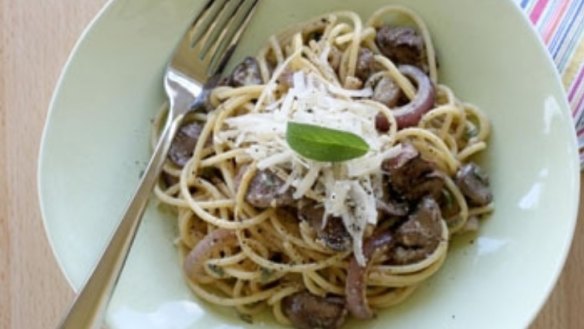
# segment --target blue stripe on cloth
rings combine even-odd
[[[546,28],[548,28],[552,15],[558,11],[559,7],[559,2],[555,1],[549,1],[545,6],[537,22],[532,22],[535,26],[542,37],[542,39]],[[537,3],[537,1],[533,1],[533,6]],[[533,7],[529,11],[530,14],[533,9]]]
[[[559,49],[565,41],[569,33],[570,29],[576,27],[574,23],[575,19],[581,17],[582,13],[581,11],[584,4],[584,1],[573,1],[568,9],[553,38],[550,43],[549,48],[551,53],[554,58],[557,56]],[[564,70],[560,67],[560,71]]]
[[[575,54],[575,49],[579,43],[584,40],[584,15],[579,15],[578,19],[575,23],[569,34],[566,41],[561,45],[557,55],[556,56],[555,61],[560,69],[561,72],[565,71],[567,67],[570,63],[572,58]]]

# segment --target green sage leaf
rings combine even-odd
[[[327,128],[315,125],[292,122],[288,122],[286,136],[287,141],[290,147],[299,154],[309,159],[324,162],[340,162],[360,157],[367,153],[369,146],[362,138],[355,134],[349,132]]]

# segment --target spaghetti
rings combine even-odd
[[[253,83],[215,87],[209,99],[214,111],[192,115],[189,122],[200,126],[190,157],[181,166],[167,160],[163,177],[155,190],[158,200],[176,210],[179,232],[177,243],[188,284],[197,296],[212,304],[235,307],[246,319],[269,307],[278,322],[302,328],[318,325],[326,329],[342,326],[347,308],[356,318],[371,318],[373,309],[386,308],[403,301],[423,282],[439,270],[447,256],[449,240],[453,234],[477,227],[477,218],[494,210],[489,192],[471,190],[477,186],[488,189],[488,181],[475,165],[468,164],[472,156],[486,148],[490,127],[486,116],[475,106],[459,101],[449,87],[439,83],[434,50],[427,26],[418,15],[405,7],[389,6],[379,9],[364,25],[356,13],[345,11],[328,14],[272,37],[255,59],[250,59],[247,68],[257,65],[256,76],[244,76]],[[287,121],[298,121],[354,132],[366,141],[370,149],[364,157],[338,163],[319,162],[304,158],[289,147],[285,139]],[[414,33],[422,45],[417,62],[402,64],[400,56],[389,56],[380,34],[390,13],[408,17],[415,27],[398,31],[397,36]],[[311,304],[320,305],[326,314],[303,320],[301,313]],[[388,102],[381,83],[390,84],[398,96]],[[161,111],[154,123],[153,143],[166,113]],[[401,178],[419,169],[417,176],[401,183]],[[294,296],[305,299],[303,304],[294,305]],[[269,193],[270,200],[261,200],[262,194]]]

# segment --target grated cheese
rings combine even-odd
[[[294,199],[299,199],[306,194],[307,191],[313,186],[317,179],[322,166],[321,164],[317,163],[313,163],[308,171],[304,177],[296,187],[296,190],[293,195]]]
[[[382,194],[381,178],[381,163],[386,159],[393,157],[400,152],[400,145],[394,146],[392,140],[386,134],[379,134],[375,127],[375,117],[379,109],[355,98],[370,96],[372,92],[370,88],[351,90],[340,87],[309,71],[297,71],[292,75],[293,86],[275,102],[267,104],[256,111],[225,119],[226,127],[215,136],[216,140],[233,140],[247,151],[248,156],[257,161],[259,169],[275,169],[289,173],[285,181],[285,188],[294,187],[293,198],[298,199],[309,197],[324,204],[325,219],[329,216],[340,217],[353,239],[353,250],[356,258],[362,266],[366,263],[362,249],[364,234],[368,225],[375,225],[377,221],[376,201]],[[286,142],[286,128],[289,121],[311,124],[351,132],[363,138],[369,146],[369,151],[361,158],[334,164],[317,162],[304,158],[292,150]],[[320,58],[326,60],[327,51],[323,51]],[[276,90],[275,85],[271,85],[269,90]],[[273,78],[269,84],[275,83]]]
[[[290,150],[284,152],[275,154],[265,158],[258,162],[257,167],[261,170],[275,166],[281,164],[281,163],[290,161],[294,153]]]

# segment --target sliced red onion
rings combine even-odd
[[[417,125],[423,115],[433,107],[435,100],[435,89],[429,77],[421,70],[415,66],[409,65],[400,65],[398,68],[401,73],[413,81],[417,87],[417,94],[409,103],[392,111],[395,118],[400,129]]]
[[[237,238],[234,231],[226,229],[218,229],[210,233],[197,244],[189,253],[185,259],[183,266],[186,273],[189,278],[194,281],[197,281],[199,277],[204,275],[204,263],[213,253],[218,251],[227,246],[229,246],[237,242]]]
[[[349,265],[346,282],[346,293],[347,307],[350,313],[355,317],[359,319],[369,319],[373,317],[373,313],[368,304],[366,296],[366,278],[368,270],[368,265],[361,267],[353,255]],[[363,253],[368,262],[375,252],[375,251],[384,248],[389,248],[393,242],[393,235],[388,231],[383,232],[378,232],[366,240],[363,247]]]

